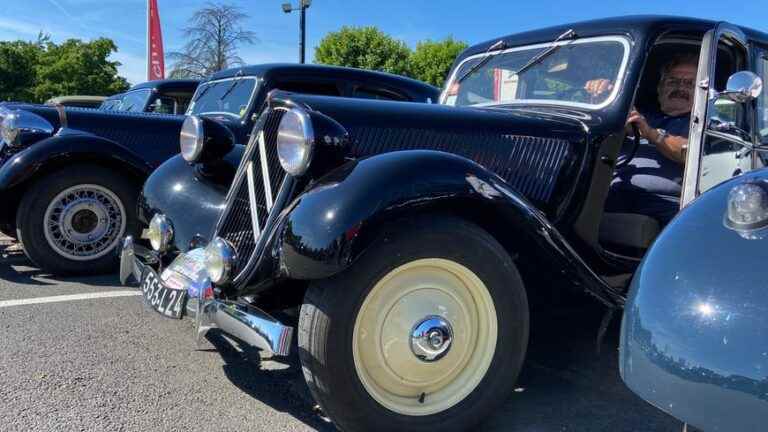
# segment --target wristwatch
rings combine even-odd
[[[660,145],[664,144],[664,139],[667,137],[668,133],[665,129],[659,128],[656,129],[656,130],[658,134],[656,141],[655,139],[655,144]]]

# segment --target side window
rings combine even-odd
[[[768,90],[764,86],[764,90],[757,100],[757,124],[759,137],[762,144],[768,144]],[[758,55],[757,59],[758,73],[762,79],[765,85],[768,85],[768,50],[761,50]]]
[[[340,96],[341,94],[336,83],[330,82],[313,82],[291,81],[286,81],[284,82],[278,82],[275,86],[276,89],[292,92],[308,94],[334,96]]]
[[[752,166],[752,155],[748,145],[751,140],[751,128],[747,120],[746,109],[750,106],[724,98],[710,99],[707,114],[708,119],[701,148],[701,161],[698,186],[698,192],[702,193],[721,182],[750,170]],[[726,39],[721,39],[718,44],[714,79],[712,81],[716,91],[725,90],[727,80],[733,73],[747,69],[747,54],[743,47]]]
[[[151,112],[167,114],[174,114],[176,104],[174,99],[170,97],[164,96],[159,96],[154,99],[154,101],[148,106],[147,111]]]
[[[362,86],[360,86],[355,88],[352,96],[356,98],[384,100],[406,101],[409,100],[406,96],[390,91],[382,89]]]

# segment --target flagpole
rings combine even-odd
[[[150,4],[151,0],[147,0],[147,8],[146,17],[147,15],[146,24],[146,71],[147,81],[151,80],[151,43],[150,39],[151,19]]]

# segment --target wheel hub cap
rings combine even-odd
[[[79,260],[95,259],[109,252],[117,243],[125,230],[126,222],[125,218],[126,214],[121,202],[113,192],[99,185],[78,185],[63,191],[50,202],[44,217],[44,233],[47,241],[54,251],[68,259]]]
[[[413,353],[417,358],[425,362],[434,362],[440,360],[447,354],[450,349],[453,336],[453,330],[449,322],[443,318],[438,316],[430,316],[417,323],[411,333],[410,345]]]

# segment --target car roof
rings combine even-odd
[[[345,67],[310,64],[278,63],[251,65],[226,70],[215,73],[208,79],[213,80],[227,78],[241,74],[247,76],[257,76],[266,80],[279,76],[305,76],[320,79],[325,78],[337,80],[374,81],[381,85],[387,85],[400,88],[416,93],[433,93],[439,89],[421,81],[406,77],[384,72]]]
[[[152,88],[163,91],[176,90],[188,90],[193,93],[200,82],[198,79],[166,79],[164,80],[158,80],[150,81],[138,84],[132,87],[129,91],[147,88]]]
[[[715,26],[718,22],[710,20],[675,16],[653,15],[636,15],[632,16],[614,17],[565,24],[509,35],[479,43],[468,48],[458,56],[457,63],[466,57],[485,52],[492,45],[502,39],[509,46],[521,46],[552,41],[569,29],[573,29],[579,37],[588,37],[623,34],[637,37],[649,34],[658,34],[669,30],[682,29],[704,33]],[[768,34],[747,27],[735,26],[742,30],[748,39],[755,40],[764,43],[768,43]]]

